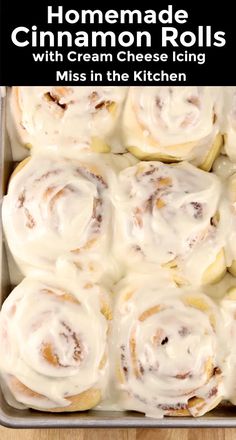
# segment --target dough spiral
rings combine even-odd
[[[111,208],[109,198],[109,186],[104,168],[79,161],[46,156],[36,155],[20,164],[13,174],[10,183],[8,193],[3,200],[3,225],[10,249],[20,267],[26,275],[33,267],[49,271],[57,269],[62,270],[65,265],[73,265],[76,270],[99,277],[104,269],[104,263],[108,254],[110,238],[110,224]]]
[[[72,411],[85,410],[93,407],[100,401],[108,372],[107,355],[107,342],[108,320],[112,319],[107,294],[99,287],[90,283],[76,283],[73,287],[69,280],[57,283],[51,278],[44,278],[40,280],[29,278],[24,279],[13,291],[3,305],[0,320],[0,368],[8,398],[29,407],[49,411]]]
[[[118,297],[115,305],[114,318],[114,350],[116,362],[116,374],[119,383],[118,388],[121,404],[124,408],[143,412],[152,417],[161,417],[165,415],[185,416],[189,415],[198,416],[202,415],[217,405],[222,398],[223,390],[218,341],[217,337],[219,317],[217,308],[209,298],[202,293],[189,290],[182,291],[165,284],[160,283],[160,277],[139,277],[137,273],[129,276],[118,285],[117,290]]]
[[[136,265],[143,265],[147,263],[154,265],[154,272],[156,266],[164,266],[170,269],[177,283],[208,284],[219,279],[224,275],[226,268],[224,255],[225,237],[219,216],[220,203],[222,190],[220,180],[215,176],[198,169],[187,163],[170,165],[154,162],[142,162],[121,172],[119,176],[119,187],[118,194],[115,200],[116,206],[116,253],[121,262],[125,260],[130,271]]]
[[[126,87],[63,87],[12,87],[9,105],[9,128],[13,140],[19,139],[26,147],[46,151],[46,147],[50,150],[72,155],[76,157],[81,152],[108,152],[121,147],[115,138],[118,123],[126,94]]]
[[[190,161],[206,171],[210,170],[214,160],[219,153],[223,140],[220,132],[222,97],[219,88],[201,87],[130,87],[128,96],[123,116],[123,127],[124,143],[128,150],[140,159],[159,160],[166,162],[173,162],[185,160]]]

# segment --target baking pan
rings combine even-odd
[[[18,410],[13,408],[8,405],[0,390],[0,424],[7,427],[14,428],[116,428],[134,428],[138,427],[147,428],[174,428],[226,427],[236,427],[236,407],[226,405],[221,405],[206,415],[199,418],[183,417],[168,417],[161,419],[148,418],[141,414],[134,412],[124,412],[100,411],[92,410],[80,413],[54,414],[31,410]],[[1,98],[1,143],[0,147],[1,151],[0,159],[1,173],[1,178],[0,201],[6,192],[9,177],[14,167],[9,140],[7,135],[5,119],[6,117],[5,98]],[[2,226],[0,221],[0,280],[1,284],[0,297],[0,306],[14,286],[11,286],[5,248],[4,238],[2,234]]]

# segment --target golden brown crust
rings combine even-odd
[[[101,398],[101,390],[94,388],[85,391],[77,395],[71,396],[66,398],[70,404],[68,406],[51,408],[50,409],[42,407],[32,407],[32,408],[43,411],[50,412],[65,412],[84,411],[92,408],[100,402]],[[44,399],[46,403],[48,399],[44,396],[32,390],[19,381],[16,377],[12,376],[9,380],[8,385],[14,396],[14,390],[17,394],[20,393],[25,397],[34,398]]]
[[[204,285],[214,284],[220,281],[224,276],[226,272],[226,267],[225,254],[223,248],[218,254],[216,257],[215,261],[208,267],[203,275],[202,282],[203,286]]]
[[[203,162],[199,167],[200,168],[205,171],[210,171],[214,162],[219,155],[220,153],[221,148],[223,145],[223,136],[220,134],[218,134],[215,139],[211,148]]]
[[[111,150],[110,146],[101,139],[98,137],[92,137],[91,140],[91,150],[96,153],[109,153]]]
[[[129,146],[128,145],[127,150],[136,157],[141,160],[150,161],[154,160],[161,161],[168,163],[178,162],[182,160],[183,159],[178,158],[178,159],[172,156],[168,155],[164,155],[160,153],[150,153],[144,152],[140,149],[137,147],[133,146]]]
[[[28,157],[26,158],[19,163],[14,170],[10,178],[10,182],[12,178],[14,178],[15,175],[24,168],[24,167],[31,159],[31,157]]]
[[[150,161],[154,160],[161,161],[167,163],[174,163],[183,161],[183,158],[170,155],[166,154],[156,153],[148,153],[143,151],[139,148],[135,146],[127,146],[127,150],[136,157],[141,160]],[[218,134],[215,139],[210,150],[201,165],[199,165],[199,168],[205,171],[210,171],[215,160],[220,153],[221,148],[223,144],[223,136],[220,134]],[[175,145],[176,151],[177,153],[179,147],[187,147],[188,145],[192,147],[193,143],[187,143],[180,145]],[[166,149],[168,152],[168,147],[167,145]]]

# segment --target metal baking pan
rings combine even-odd
[[[31,410],[18,410],[13,408],[8,405],[0,390],[0,425],[12,428],[113,428],[134,428],[138,427],[147,428],[173,428],[228,427],[236,427],[236,407],[222,405],[212,411],[208,414],[199,418],[183,417],[168,417],[161,419],[148,418],[141,414],[134,412],[130,412],[98,411],[94,410],[78,413],[54,414]],[[0,201],[6,192],[8,180],[14,166],[11,151],[10,145],[6,130],[5,116],[5,98],[1,98],[1,139],[0,172],[1,178]],[[11,286],[7,261],[4,239],[2,233],[2,226],[0,222],[0,280],[1,284],[0,297],[0,307],[3,302],[14,286]]]

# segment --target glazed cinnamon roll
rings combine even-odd
[[[214,160],[219,153],[222,143],[222,136],[220,132],[220,114],[222,99],[220,88],[200,87],[130,87],[123,117],[123,127],[124,143],[128,150],[140,159],[151,160],[160,160],[166,162],[173,162],[185,160],[193,163],[206,171],[210,170]]]
[[[9,131],[13,140],[19,138],[22,144],[29,148],[33,147],[41,149],[48,147],[53,150],[57,150],[74,155],[81,151],[86,151],[107,152],[117,147],[114,137],[117,127],[126,93],[126,88],[122,87],[13,87],[11,92],[9,106]]]
[[[57,283],[50,278],[39,281],[33,278],[25,278],[13,291],[3,305],[0,317],[0,368],[4,390],[7,399],[13,406],[28,407],[48,411],[80,411],[89,409],[95,406],[102,398],[103,389],[106,385],[108,372],[107,353],[107,339],[108,323],[111,318],[111,313],[107,293],[100,287],[87,282],[83,283],[77,282],[73,287],[69,281]]]
[[[123,408],[142,412],[151,417],[176,416],[200,416],[213,408],[221,401],[223,393],[222,373],[220,367],[221,358],[219,352],[217,336],[219,320],[218,311],[213,302],[203,293],[177,289],[160,283],[160,277],[140,276],[134,273],[117,286],[117,297],[114,313],[114,345],[117,385],[120,402]]]
[[[21,270],[26,274],[34,267],[48,271],[57,270],[62,273],[64,268],[73,267],[73,271],[88,272],[98,278],[106,268],[107,257],[109,253],[111,209],[109,199],[108,171],[101,166],[90,163],[85,164],[76,160],[40,156],[36,155],[22,162],[14,172],[10,182],[8,193],[3,200],[3,224],[9,247]]]
[[[131,270],[139,264],[151,263],[156,271],[156,266],[168,267],[177,284],[191,283],[196,284],[207,284],[217,281],[224,275],[226,268],[224,253],[225,239],[224,231],[220,222],[219,209],[221,193],[221,184],[218,178],[212,174],[204,172],[185,162],[173,165],[169,165],[158,162],[140,162],[136,166],[128,168],[120,173],[118,195],[115,199],[116,208],[115,245],[118,258],[126,263]]]

